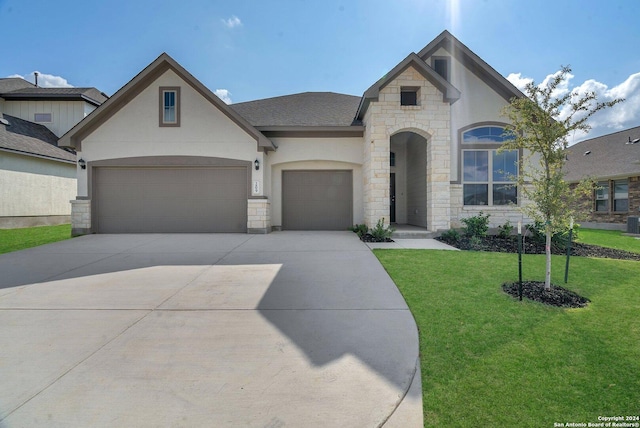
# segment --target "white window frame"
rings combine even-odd
[[[626,179],[622,180],[614,180],[612,184],[612,188],[613,192],[612,197],[613,202],[611,208],[613,212],[618,213],[624,213],[629,211],[629,181]],[[616,191],[616,185],[626,185],[626,191],[624,194],[618,195]],[[626,201],[627,208],[624,210],[617,210],[617,202],[622,200]]]
[[[608,213],[610,208],[609,193],[609,182],[608,181],[604,182],[598,182],[595,191],[595,206],[594,208],[597,213]],[[605,210],[598,210],[598,201],[605,201]]]
[[[508,181],[494,180],[494,157],[499,149],[463,149],[461,162],[462,168],[461,177],[462,175],[463,195],[463,206],[507,206],[510,204],[494,204],[494,185],[502,185],[513,186],[516,191],[516,201],[513,205],[519,205],[519,200],[517,188],[515,181]],[[482,181],[464,180],[464,152],[487,152],[488,162],[487,181]],[[474,184],[487,185],[487,205],[466,204],[464,200],[464,186],[468,184]],[[516,160],[515,164],[516,168],[516,178],[519,173],[519,161],[520,157],[518,151],[513,151],[516,155]]]

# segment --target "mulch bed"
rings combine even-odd
[[[468,238],[462,237],[458,242],[446,240],[441,237],[435,239],[447,244],[463,250],[469,250],[499,252],[517,253],[518,249],[516,236],[505,238],[491,235],[483,238],[478,242],[474,242]],[[605,258],[640,261],[640,254],[626,251],[573,242],[571,246],[571,255],[573,256]],[[526,236],[523,243],[523,254],[545,254],[545,244],[526,239]],[[552,254],[557,255],[566,255],[566,247],[552,245]]]
[[[590,300],[560,286],[552,285],[550,290],[544,290],[544,282],[534,281],[523,281],[522,285],[523,297],[532,300],[545,304],[553,306],[571,308],[581,308],[587,306]],[[519,298],[518,282],[513,283],[506,283],[502,285],[503,291],[515,298]]]
[[[373,242],[394,242],[391,238],[381,239],[379,239],[375,237],[369,233],[365,234],[360,237],[360,241],[372,243]]]

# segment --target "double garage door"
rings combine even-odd
[[[248,178],[248,167],[241,166],[219,167],[203,166],[201,167],[98,167],[93,169],[93,214],[94,226],[97,233],[146,233],[247,232],[247,202],[249,189]]]

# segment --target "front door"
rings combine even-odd
[[[390,173],[390,222],[395,224],[396,220],[396,186],[395,173]]]

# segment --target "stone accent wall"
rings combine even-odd
[[[427,228],[434,231],[448,229],[450,224],[450,104],[443,100],[442,93],[413,68],[409,67],[380,91],[378,101],[372,101],[364,118],[365,129],[363,153],[364,219],[367,226],[373,226],[381,218],[389,223],[389,181],[390,167],[389,163],[390,137],[396,133],[406,131],[417,133],[427,140],[427,207]],[[419,87],[418,106],[400,106],[401,87]]]
[[[260,233],[264,234],[270,232],[271,230],[270,201],[267,199],[248,199],[247,218],[247,233]]]
[[[91,233],[91,201],[87,199],[78,199],[74,200],[71,200],[71,216],[72,236],[77,236]]]
[[[451,228],[458,228],[463,226],[461,219],[476,216],[482,211],[485,215],[490,213],[489,224],[489,228],[495,228],[504,224],[509,220],[514,227],[520,220],[524,224],[534,223],[532,219],[525,215],[519,207],[505,206],[463,206],[463,184],[451,184]],[[524,200],[520,201],[521,206],[526,205],[530,201]],[[521,192],[519,197],[523,198]]]

